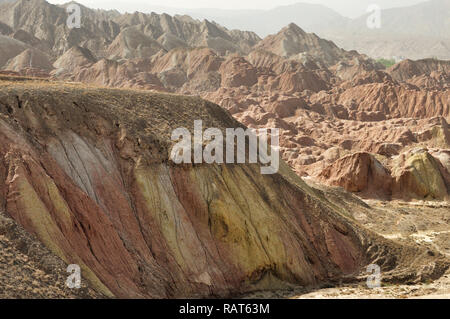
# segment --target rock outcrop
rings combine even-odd
[[[450,192],[448,174],[450,173],[442,165],[439,160],[435,158],[425,149],[415,149],[410,152],[403,154],[396,159],[393,171],[394,182],[393,189],[393,196],[397,197],[406,198],[435,199],[448,199]]]
[[[434,59],[425,59],[414,61],[407,59],[391,67],[387,70],[391,76],[395,79],[399,81],[407,81],[415,77],[432,74],[430,73],[434,72],[441,72],[446,74],[450,73],[450,61],[445,61]]]
[[[74,46],[67,51],[56,60],[53,65],[56,70],[55,72],[61,72],[72,73],[77,67],[81,67],[95,63],[97,60],[95,56],[88,49],[77,46]]]
[[[23,70],[28,68],[32,68],[48,72],[53,69],[52,63],[47,55],[40,51],[35,49],[27,49],[7,62],[4,68],[8,70],[19,72]]]
[[[392,172],[376,159],[372,154],[364,153],[356,153],[339,158],[319,172],[315,179],[320,182],[330,186],[339,186],[348,191],[357,193],[361,196],[371,198],[413,200],[448,200],[450,193],[450,173],[446,153],[437,150],[434,157],[427,149],[417,148],[393,157],[393,161],[386,164],[392,167]]]
[[[323,170],[318,177],[319,180],[330,186],[341,186],[348,191],[361,193],[368,192],[372,196],[377,195],[382,197],[390,194],[392,185],[392,179],[390,173],[373,155],[366,153],[357,153],[340,158],[328,167]]]
[[[27,49],[28,49],[28,46],[21,42],[6,36],[0,35],[0,66],[2,66],[8,62],[8,61]]]

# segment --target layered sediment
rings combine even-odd
[[[282,288],[291,285],[315,285],[345,277],[355,278],[369,262],[378,262],[384,270],[408,274],[409,278],[419,278],[413,265],[432,258],[434,266],[421,273],[421,277],[436,278],[446,269],[446,263],[440,256],[431,257],[419,250],[394,244],[356,226],[352,220],[345,216],[345,209],[328,201],[321,192],[309,187],[283,163],[278,174],[261,176],[259,164],[198,165],[175,165],[167,159],[172,143],[170,136],[172,129],[183,126],[192,129],[194,119],[202,119],[206,126],[222,128],[241,126],[228,113],[215,104],[196,98],[126,90],[105,89],[50,82],[5,82],[0,87],[0,139],[1,177],[0,200],[3,210],[67,264],[79,264],[90,285],[103,295],[111,297],[187,297],[230,296],[255,290]]]

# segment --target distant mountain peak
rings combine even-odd
[[[273,35],[269,35],[256,45],[255,49],[259,49],[273,53],[283,57],[291,57],[300,54],[307,54],[318,58],[327,65],[332,65],[349,53],[339,48],[332,42],[321,38],[313,33],[308,33],[294,23],[290,23],[286,27],[282,28],[279,32]]]
[[[291,22],[284,28],[279,32],[282,32],[288,30],[292,31],[298,34],[306,34],[306,32],[296,24],[292,22]]]

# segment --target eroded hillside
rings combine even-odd
[[[167,151],[172,143],[169,138],[172,129],[181,125],[189,128],[194,119],[201,119],[209,126],[221,128],[240,126],[234,119],[217,105],[195,98],[133,91],[83,87],[79,85],[34,81],[3,81],[0,88],[2,181],[1,203],[5,212],[32,234],[66,263],[79,264],[92,287],[106,296],[133,297],[227,296],[263,289],[274,289],[294,285],[310,286],[343,278],[355,278],[367,263],[376,262],[395,280],[422,280],[439,277],[448,266],[444,258],[438,254],[432,256],[416,248],[395,244],[357,226],[345,213],[345,208],[328,201],[321,192],[306,185],[284,163],[279,174],[262,176],[257,165],[176,165],[167,160]],[[432,266],[423,269],[419,266],[431,263]]]

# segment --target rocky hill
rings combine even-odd
[[[425,59],[416,61],[406,60],[393,66],[389,69],[389,72],[394,79],[401,81],[405,81],[420,87],[438,86],[438,88],[448,88],[450,81],[448,77],[450,73],[450,61],[444,61],[433,59]]]
[[[169,138],[171,130],[182,125],[191,129],[194,119],[202,119],[206,125],[223,129],[241,125],[218,106],[200,99],[127,90],[101,89],[47,82],[21,82],[7,77],[0,89],[2,179],[1,190],[2,209],[66,263],[79,264],[91,287],[106,296],[127,297],[185,297],[228,296],[256,290],[282,288],[291,285],[314,285],[348,276],[356,276],[367,263],[376,262],[396,280],[406,272],[419,280],[439,277],[448,266],[442,256],[431,257],[424,251],[387,241],[361,228],[345,216],[345,210],[326,200],[320,192],[309,187],[283,164],[279,174],[260,176],[258,165],[190,165],[178,166],[167,161],[168,151],[173,143]],[[435,266],[418,274],[417,266],[433,258]]]
[[[307,33],[295,24],[291,23],[275,35],[270,35],[257,44],[254,49],[267,51],[283,57],[289,57],[303,53],[319,59],[329,65],[335,65],[338,61],[347,59],[350,54],[339,48],[332,42],[320,38],[316,35]]]
[[[432,59],[416,61],[406,60],[386,70],[373,60],[354,51],[345,51],[331,42],[303,30],[295,24],[290,24],[277,33],[260,40],[252,33],[237,31],[229,31],[207,20],[201,23],[188,17],[136,13],[121,15],[114,11],[97,11],[82,7],[88,20],[82,29],[70,30],[61,25],[62,31],[78,34],[89,39],[55,54],[59,49],[45,52],[45,46],[55,48],[55,42],[48,43],[26,25],[30,19],[11,23],[12,35],[0,38],[9,43],[3,68],[23,75],[40,76],[105,86],[144,89],[201,96],[222,106],[241,122],[251,127],[282,127],[281,146],[282,156],[300,175],[314,177],[334,161],[353,152],[366,152],[385,156],[386,169],[391,169],[390,158],[416,147],[448,149],[448,139],[439,136],[446,136],[449,117],[449,62]],[[33,1],[24,3],[18,2],[7,8],[27,12],[27,16],[50,20],[53,24],[62,19],[65,10],[42,1]],[[92,29],[99,41],[94,46],[88,30]],[[239,48],[222,50],[227,43],[239,44]],[[436,120],[439,124],[439,128],[433,127]],[[419,123],[412,119],[423,119]],[[360,136],[367,136],[363,142]]]
[[[104,29],[95,33],[109,43],[103,53],[85,41],[83,45],[74,45],[53,57],[36,47],[8,36],[1,38],[16,45],[9,45],[7,54],[13,57],[5,61],[4,69],[28,75],[39,74],[70,81],[75,81],[105,86],[134,88],[199,95],[224,107],[238,120],[251,127],[279,127],[283,129],[281,142],[283,158],[302,176],[316,176],[325,167],[349,152],[367,152],[387,156],[396,156],[412,147],[433,147],[448,148],[447,139],[435,143],[436,133],[422,133],[423,127],[432,127],[434,122],[427,119],[442,117],[444,137],[449,116],[448,62],[431,59],[418,61],[406,60],[387,70],[369,58],[354,51],[344,51],[331,42],[304,31],[295,24],[290,24],[279,32],[260,41],[253,34],[237,31],[229,31],[207,21],[201,23],[188,17],[172,17],[164,15],[138,13],[121,15],[116,12],[90,10],[83,7],[89,20],[86,29],[76,30],[85,37],[88,28],[93,30],[100,24]],[[28,15],[58,21],[54,16],[46,17],[41,10],[59,13],[62,9],[40,1],[35,4],[16,2],[15,8],[29,11]],[[235,50],[221,50],[222,46],[230,41],[235,45],[238,41],[233,36],[248,41]],[[108,25],[118,25],[106,33],[105,23],[90,23],[94,21],[108,21]],[[420,124],[411,124],[410,118],[424,119]],[[337,153],[328,153],[328,149],[339,146]],[[389,130],[389,138],[376,130]],[[361,134],[369,137],[369,141],[359,141]],[[322,129],[317,128],[317,123],[329,123]],[[210,42],[212,36],[223,40]],[[27,39],[23,33],[20,38]],[[173,40],[176,45],[168,44]]]

